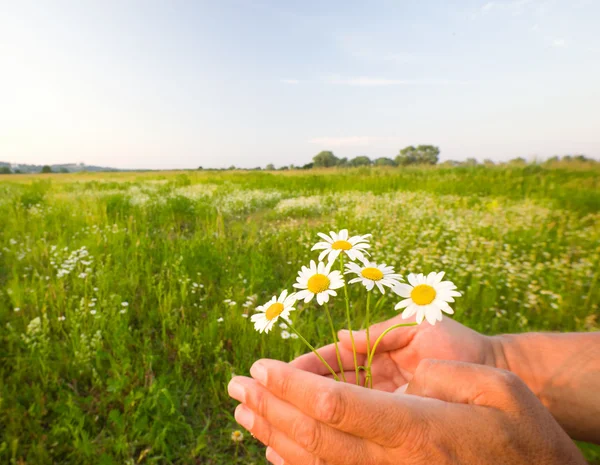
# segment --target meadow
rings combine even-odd
[[[294,282],[299,269],[317,256],[309,248],[318,239],[315,233],[348,228],[352,234],[373,234],[374,259],[394,266],[399,273],[444,271],[464,294],[455,304],[456,320],[485,333],[541,331],[594,331],[600,329],[600,167],[538,166],[360,169],[281,172],[168,172],[0,176],[0,464],[201,464],[264,463],[263,448],[248,433],[240,443],[232,442],[232,432],[238,429],[232,416],[235,403],[227,397],[226,386],[233,374],[244,374],[260,356],[288,360],[306,351],[304,345],[277,328],[266,336],[257,334],[248,317],[255,307]],[[300,306],[294,317],[297,328],[316,346],[332,341],[325,315],[312,303]],[[392,317],[398,297],[377,294],[375,320]],[[350,288],[356,322],[365,321],[360,286]],[[330,302],[337,328],[345,327],[343,298]],[[600,448],[581,445],[591,462],[600,464]]]

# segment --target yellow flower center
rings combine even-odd
[[[382,271],[377,268],[371,267],[367,267],[362,270],[361,273],[364,278],[375,281],[378,281],[382,279],[384,275],[383,275]]]
[[[267,320],[271,321],[275,318],[276,318],[282,313],[284,309],[284,305],[282,303],[276,302],[271,305],[265,312]]]
[[[333,241],[332,248],[334,250],[348,250],[352,249],[352,244],[347,241],[343,240],[339,240],[334,242]]]
[[[329,289],[330,282],[329,278],[325,275],[321,274],[316,274],[309,278],[307,286],[309,291],[315,294],[323,292]]]
[[[411,292],[411,300],[418,305],[427,305],[434,301],[436,295],[436,291],[432,286],[425,284],[420,284],[413,288]]]

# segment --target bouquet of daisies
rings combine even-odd
[[[451,281],[443,281],[444,272],[432,272],[427,275],[410,273],[407,277],[408,283],[404,283],[402,275],[395,272],[394,268],[383,263],[378,264],[368,259],[371,234],[350,236],[345,228],[338,233],[331,231],[329,235],[318,233],[322,241],[315,244],[311,250],[321,250],[317,262],[311,261],[309,266],[302,267],[293,286],[298,291],[289,293],[286,289],[262,306],[257,307],[256,312],[251,318],[256,330],[262,333],[268,333],[279,319],[284,320],[287,327],[307,345],[328,369],[336,380],[341,380],[336,372],[298,331],[291,322],[290,315],[295,309],[296,301],[303,300],[306,304],[314,299],[319,306],[323,306],[331,328],[342,380],[345,381],[334,323],[327,304],[331,297],[337,297],[338,290],[344,288],[346,318],[351,342],[353,350],[356,382],[360,383],[359,370],[366,370],[365,387],[372,387],[371,364],[377,347],[385,335],[396,328],[421,324],[424,320],[433,325],[442,319],[442,312],[449,314],[454,313],[449,303],[454,302],[454,297],[462,296]],[[396,310],[404,309],[402,315],[403,320],[415,316],[415,322],[402,323],[392,326],[382,333],[372,345],[369,336],[371,292],[376,288],[384,294],[387,288],[402,298],[395,306]],[[362,284],[367,290],[365,323],[366,327],[367,349],[367,366],[358,366],[352,331],[352,318],[348,290],[349,284]]]

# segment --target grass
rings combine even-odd
[[[297,270],[316,255],[309,251],[318,231],[347,227],[354,233],[373,233],[375,258],[393,265],[402,273],[444,270],[465,294],[456,304],[456,319],[486,334],[535,330],[585,331],[598,330],[600,249],[600,177],[597,169],[527,167],[380,169],[270,173],[218,172],[169,172],[12,176],[0,176],[0,462],[5,463],[148,463],[211,464],[264,462],[262,447],[247,434],[238,451],[231,439],[234,403],[227,397],[226,386],[233,373],[246,373],[254,360],[266,356],[287,361],[306,350],[299,341],[282,339],[278,330],[260,338],[244,315],[294,281]],[[308,304],[297,314],[297,326],[312,343],[329,343],[331,335],[324,315]],[[377,320],[393,316],[394,298],[390,295],[377,300]],[[359,326],[363,321],[363,298],[358,288],[350,288]],[[331,305],[338,328],[344,327],[344,299]],[[600,448],[582,445],[590,461],[600,462]]]

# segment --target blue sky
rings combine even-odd
[[[442,159],[540,157],[577,152],[600,158],[600,2],[595,0],[399,1],[193,1],[0,1],[0,160],[22,163],[81,162],[127,168],[176,168],[305,164],[320,150],[329,149],[339,156],[393,156],[406,145],[431,143],[440,146]]]

